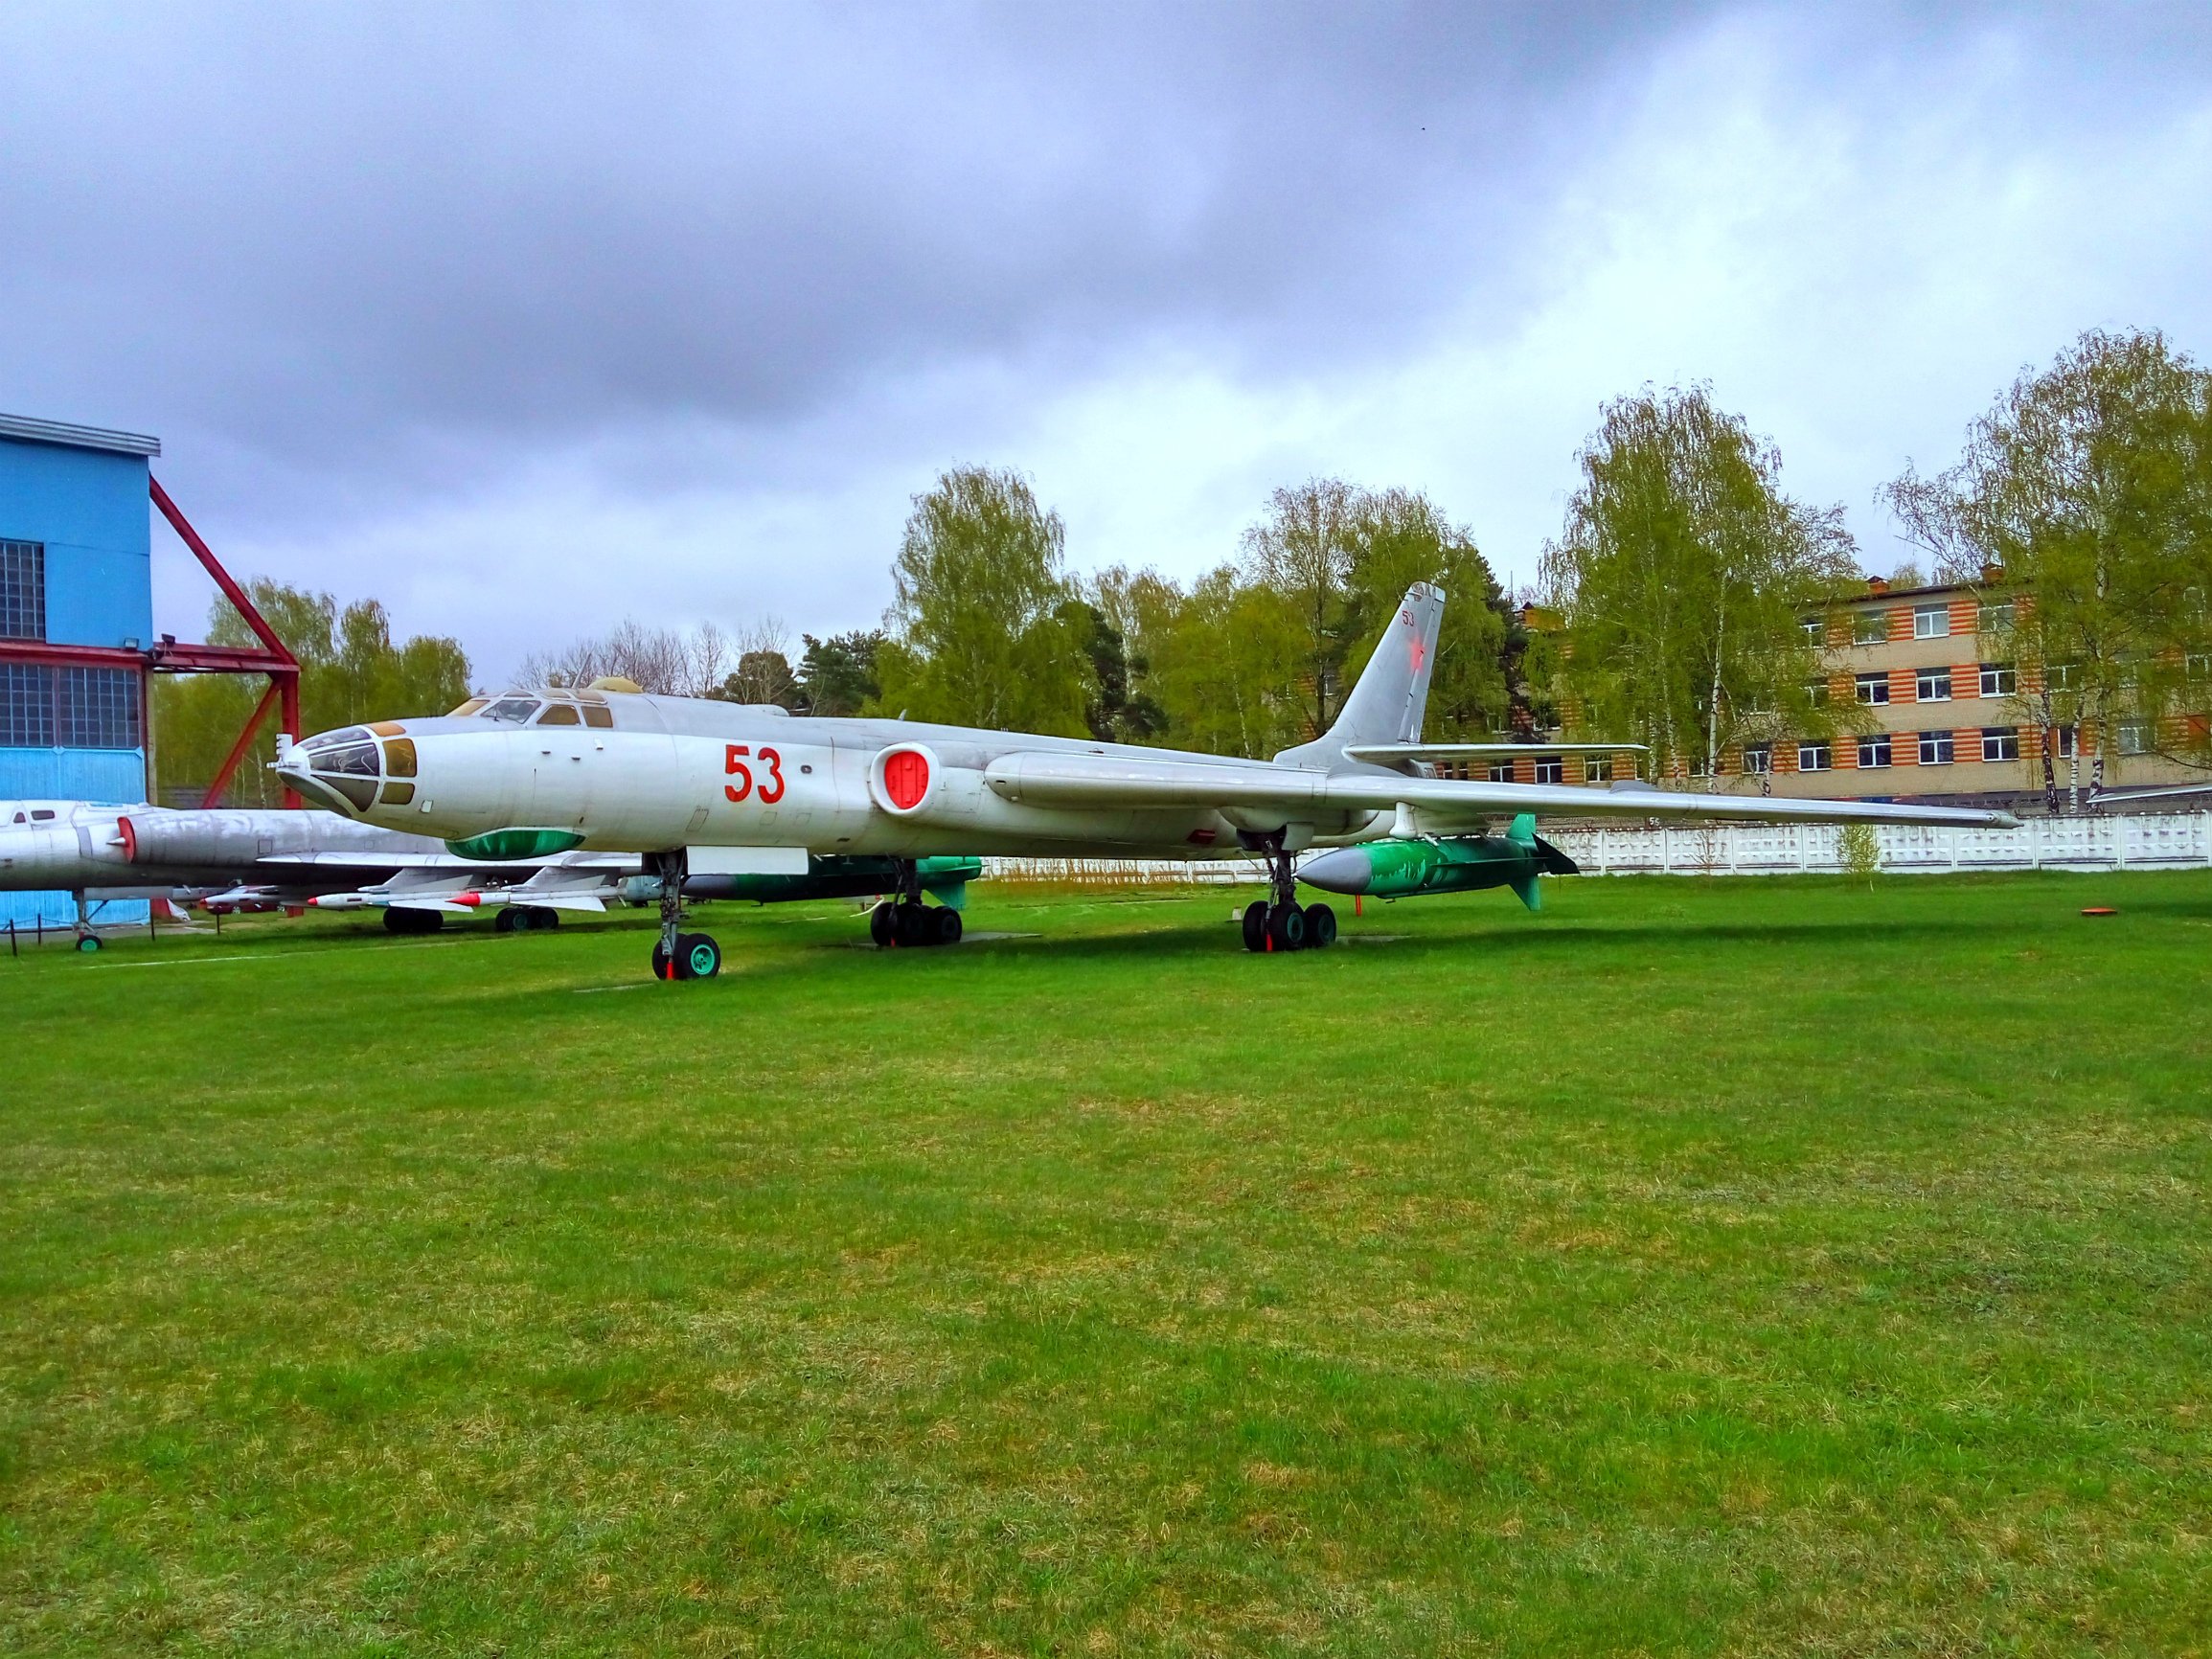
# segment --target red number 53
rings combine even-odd
[[[749,745],[735,744],[726,746],[725,773],[738,781],[725,785],[725,795],[731,803],[742,802],[754,792],[756,781],[745,758],[752,753]],[[780,755],[775,748],[764,746],[759,751],[758,759],[765,765],[766,777],[759,783],[758,799],[763,805],[773,805],[782,799],[786,791],[786,782],[780,770]]]

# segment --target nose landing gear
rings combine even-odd
[[[679,849],[652,855],[661,883],[660,903],[661,934],[650,954],[654,978],[663,980],[713,978],[718,974],[722,957],[718,943],[703,933],[682,933],[679,928],[684,918],[682,892],[689,859],[685,849]]]

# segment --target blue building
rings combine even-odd
[[[57,798],[128,805],[148,798],[146,673],[153,643],[150,565],[149,460],[161,447],[152,438],[0,414],[0,803]],[[66,895],[0,895],[0,921],[74,920],[74,905]],[[126,920],[118,906],[106,918]]]

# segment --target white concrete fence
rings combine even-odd
[[[2027,819],[2013,830],[1959,830],[1909,827],[1877,827],[1881,871],[1899,874],[2047,869],[2088,871],[2212,867],[2212,812]],[[1831,874],[1841,872],[1836,826],[1712,826],[1661,828],[1542,829],[1543,835],[1575,859],[1585,875],[1706,875]],[[987,858],[987,872],[995,878],[1103,886],[1264,883],[1264,871],[1256,860],[1122,861]]]
[[[1901,874],[1958,871],[2047,869],[2087,870],[2212,867],[2212,812],[2027,819],[2012,830],[1877,827],[1881,870]],[[1720,826],[1563,830],[1547,835],[1589,874],[1746,875],[1839,872],[1843,867],[1835,826]]]

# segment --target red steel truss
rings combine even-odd
[[[291,738],[300,737],[299,664],[158,482],[149,475],[150,499],[260,641],[260,648],[177,643],[172,636],[163,636],[149,652],[111,653],[139,659],[152,672],[190,673],[209,672],[266,674],[269,684],[203,797],[203,808],[217,806],[250,748],[256,733],[274,704],[280,711],[278,731]],[[286,808],[300,807],[302,799],[287,785],[282,798]]]

